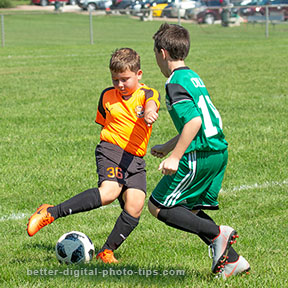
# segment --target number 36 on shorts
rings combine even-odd
[[[107,169],[108,175],[106,175],[110,178],[124,179],[123,178],[123,173],[121,168],[119,167],[108,167]]]

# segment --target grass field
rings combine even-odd
[[[241,236],[234,248],[250,262],[252,271],[248,276],[219,281],[210,273],[211,263],[206,246],[197,236],[172,229],[149,216],[146,205],[139,226],[115,254],[120,261],[118,265],[106,266],[98,263],[95,258],[89,265],[75,266],[61,266],[56,260],[54,249],[57,239],[65,232],[76,230],[86,233],[93,241],[97,250],[102,246],[121,210],[116,203],[105,208],[61,219],[44,229],[32,238],[28,237],[25,230],[28,218],[41,203],[56,204],[88,188],[95,187],[97,182],[95,167],[94,150],[99,138],[99,128],[94,122],[98,99],[102,90],[111,84],[108,63],[111,52],[119,47],[131,47],[140,52],[144,74],[143,82],[159,90],[162,95],[162,104],[159,121],[155,123],[149,147],[167,140],[174,136],[175,132],[165,107],[164,94],[164,79],[154,61],[152,36],[162,22],[143,22],[125,17],[98,17],[93,20],[95,45],[89,45],[89,19],[83,15],[51,15],[5,15],[6,46],[0,49],[1,144],[0,213],[0,287],[287,287],[288,175],[288,142],[287,138],[288,84],[287,25],[280,25],[271,30],[269,39],[265,39],[265,27],[260,25],[225,28],[216,25],[209,27],[183,24],[191,32],[191,49],[186,64],[200,74],[222,116],[225,134],[229,144],[229,163],[220,197],[220,210],[209,213],[218,224],[232,225]],[[147,154],[148,197],[161,176],[157,169],[159,162]],[[106,271],[109,275],[103,277],[94,271]]]

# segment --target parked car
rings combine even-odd
[[[37,5],[43,6],[54,5],[56,1],[54,0],[31,0],[31,3]],[[57,0],[57,1],[62,3],[74,5],[75,4],[75,0]]]
[[[203,0],[201,1],[196,3],[195,8],[187,10],[187,17],[196,21],[200,24],[201,23],[212,24],[217,20],[221,20],[222,5],[220,1],[218,0]]]
[[[255,9],[257,5],[260,2],[257,0],[245,0],[240,3],[240,6],[245,6],[240,8],[239,9],[239,14],[242,16],[250,16],[255,14]]]
[[[105,10],[111,6],[112,4],[112,0],[77,0],[77,5],[84,10]]]
[[[274,7],[269,7],[269,12],[270,14],[274,13],[283,14],[285,22],[286,21],[288,20],[288,6],[281,6],[284,5],[288,5],[288,0],[263,0],[260,2],[258,7],[256,7],[255,11],[261,13],[259,14],[265,15],[266,11],[265,7],[262,6],[268,5],[272,5]]]
[[[161,17],[162,15],[163,9],[170,3],[174,2],[176,0],[157,0],[153,2],[152,2],[150,7],[152,8],[150,8],[152,11],[152,15],[155,17]]]
[[[197,1],[193,0],[179,0],[179,3],[173,2],[169,4],[163,9],[162,16],[167,17],[178,17],[178,9],[179,11],[179,16],[182,18],[188,19],[187,10],[190,9],[195,8],[196,4]]]
[[[240,6],[246,6],[244,7],[239,9],[239,14],[242,16],[251,16],[255,14],[256,12],[256,6],[259,4],[260,0],[245,0],[240,3]]]
[[[148,9],[150,9],[151,5],[153,4],[155,0],[136,0],[129,6],[131,15],[138,16],[142,16],[144,12],[145,13],[149,12]]]
[[[109,10],[120,10],[121,15],[122,14],[126,14],[126,11],[123,10],[129,9],[131,5],[133,2],[133,0],[112,0],[112,4],[109,8],[111,9]]]

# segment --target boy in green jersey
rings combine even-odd
[[[163,75],[168,78],[165,86],[166,92],[166,104],[173,122],[179,134],[164,144],[155,146],[150,150],[153,156],[161,158],[172,152],[158,167],[164,175],[152,193],[148,204],[149,212],[159,220],[172,227],[188,232],[196,234],[208,245],[212,248],[213,254],[212,272],[225,279],[230,276],[249,271],[250,266],[244,257],[238,255],[231,245],[236,242],[237,233],[232,227],[222,225],[218,226],[202,209],[219,209],[217,199],[222,183],[228,159],[227,144],[222,128],[222,121],[219,113],[213,104],[204,83],[199,76],[185,65],[184,60],[188,56],[190,45],[190,39],[189,32],[184,28],[178,25],[164,23],[153,36],[154,42],[154,50],[157,63]]]

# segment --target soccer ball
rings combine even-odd
[[[75,231],[71,231],[61,236],[57,242],[55,249],[57,259],[60,263],[71,264],[75,264],[88,262],[92,260],[95,253],[94,245],[88,236],[81,232]]]

